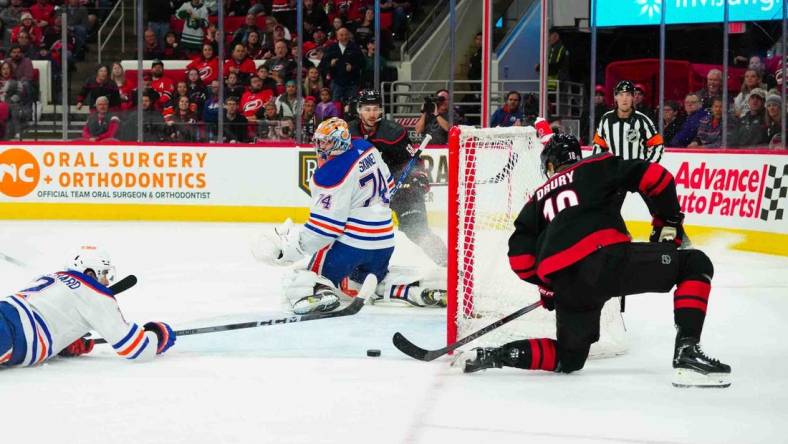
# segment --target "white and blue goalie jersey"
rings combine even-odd
[[[349,150],[329,160],[313,174],[310,184],[311,195],[313,199],[309,219],[300,233],[300,247],[305,254],[313,254],[323,247],[335,241],[360,249],[369,250],[389,248],[394,246],[394,230],[391,211],[389,205],[390,194],[394,186],[394,180],[379,151],[368,140],[353,140]]]

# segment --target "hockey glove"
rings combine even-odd
[[[540,285],[538,288],[539,293],[543,308],[547,309],[548,311],[552,311],[555,309],[554,296],[554,292],[545,287]]]
[[[91,339],[83,338],[79,338],[64,349],[60,351],[59,356],[64,357],[75,357],[86,354],[90,353],[95,345],[95,341]]]
[[[650,242],[667,242],[674,243],[677,247],[682,245],[685,235],[683,224],[684,214],[680,212],[675,215],[662,219],[656,216],[652,219],[652,230],[649,239]]]
[[[143,327],[145,331],[150,331],[156,334],[158,342],[156,354],[162,354],[168,350],[169,348],[173,346],[176,340],[176,335],[169,325],[163,322],[148,322]]]
[[[428,174],[425,170],[419,169],[414,169],[410,175],[404,180],[401,189],[412,191],[417,191],[421,194],[427,194],[430,190],[430,183]]]

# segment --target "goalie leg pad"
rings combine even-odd
[[[323,311],[329,311],[335,309],[339,304],[339,299],[336,288],[331,281],[311,271],[301,269],[295,270],[285,276],[283,282],[283,291],[286,299],[293,310],[298,314],[305,314],[306,312],[318,310]],[[334,304],[333,299],[337,299]],[[333,295],[332,299],[329,294]],[[325,296],[326,300],[322,300]]]
[[[415,306],[424,306],[445,307],[447,293],[444,279],[443,285],[437,280],[428,278],[421,270],[411,267],[393,266],[385,278],[378,286],[376,292],[380,300],[387,301],[403,301]]]

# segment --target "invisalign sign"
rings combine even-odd
[[[665,8],[665,19],[667,24],[701,23],[709,23],[722,22],[724,17],[724,0],[596,0],[597,20],[597,26],[603,27],[614,26],[659,25],[663,8]],[[729,8],[729,21],[745,21],[782,20],[782,0],[728,0]]]

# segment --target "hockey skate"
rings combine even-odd
[[[729,365],[724,364],[717,360],[709,357],[702,351],[697,339],[693,338],[682,338],[677,340],[673,363],[675,371],[673,382],[674,387],[683,387],[723,388],[731,385],[730,377],[731,369]]]
[[[340,306],[340,298],[332,288],[322,284],[316,284],[314,294],[309,296],[304,297],[297,301],[293,306],[293,313],[301,315],[317,312],[329,312]]]
[[[447,305],[447,291],[439,289],[424,289],[421,293],[420,297],[425,306],[429,306],[445,308]]]
[[[471,350],[470,353],[476,352],[474,358],[465,360],[463,370],[464,373],[471,373],[490,368],[502,368],[503,365],[497,357],[497,348],[493,347],[479,347]]]

